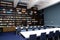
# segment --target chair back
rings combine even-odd
[[[59,36],[59,31],[58,29],[55,33],[55,36]]]
[[[37,26],[38,30],[42,29],[41,28],[41,26]]]
[[[30,35],[29,40],[37,40],[36,34],[32,35]]]
[[[46,26],[42,27],[45,29],[48,27]]]
[[[41,33],[40,40],[47,40],[47,38],[46,33]]]
[[[48,38],[50,38],[54,37],[54,34],[52,30],[48,35]]]

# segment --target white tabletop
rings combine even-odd
[[[44,29],[32,31],[20,32],[25,38],[29,38],[30,35],[36,34],[38,36],[42,35],[40,34],[46,32],[46,34],[50,34],[48,33],[52,31],[55,33],[58,29],[60,32],[60,28],[47,28],[49,29]]]

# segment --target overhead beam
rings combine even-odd
[[[60,2],[60,0],[46,0],[48,1],[41,2],[38,4],[36,5],[40,5],[38,7],[38,10],[40,10],[48,7],[58,3]]]
[[[60,2],[60,0],[29,0],[28,7],[28,9],[36,5],[38,5],[38,8],[39,10],[50,6],[55,4],[59,2]]]
[[[14,0],[14,7],[16,7],[19,1],[20,0]]]
[[[32,7],[42,1],[47,1],[45,0],[29,0],[28,7],[28,9]]]

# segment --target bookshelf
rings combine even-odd
[[[40,25],[44,25],[44,15],[43,12],[42,14],[43,10],[38,10],[36,9],[38,8],[34,7],[30,9],[26,9],[28,8],[26,6],[22,6],[18,4],[18,5],[15,9],[13,6],[13,2],[11,2],[1,1],[0,4],[1,4],[0,7],[1,5],[0,10],[0,26],[3,27],[14,27],[15,25],[15,27],[19,25],[25,25],[23,26],[31,25],[29,26]]]

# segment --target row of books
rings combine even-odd
[[[16,27],[12,25],[13,26],[7,26],[4,25],[0,26],[1,27]]]
[[[0,6],[4,6],[13,7],[13,2],[11,2],[1,1],[0,4]]]
[[[0,25],[13,25],[15,23],[0,23]]]
[[[28,20],[32,21],[35,21],[35,19],[26,18],[28,19],[22,18],[15,18],[17,19],[13,18],[3,18],[5,19],[1,18],[0,17],[0,21],[7,21],[11,20],[9,21],[17,20],[21,20],[19,21],[24,20],[30,21]]]
[[[15,21],[20,23],[21,22],[25,21],[28,22],[39,22],[37,21],[33,21],[29,20],[31,21],[23,20],[24,21],[20,20],[0,20],[0,23],[6,23],[4,22],[9,23],[14,23]]]

